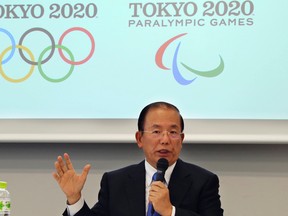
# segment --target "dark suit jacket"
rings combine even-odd
[[[74,216],[145,216],[145,169],[144,160],[142,162],[136,165],[132,165],[112,172],[104,173],[101,182],[101,188],[98,195],[98,202],[90,209],[85,202],[83,208]],[[219,185],[218,177],[214,174],[198,166],[184,162],[179,159],[172,173],[168,188],[169,190],[171,203],[176,207],[176,216],[223,216],[223,211],[221,207],[220,198],[218,191]],[[67,215],[66,210],[63,215]]]

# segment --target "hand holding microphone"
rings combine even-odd
[[[157,212],[161,215],[171,215],[172,209],[172,205],[170,201],[169,191],[165,184],[165,180],[164,176],[169,164],[168,165],[168,161],[164,158],[160,158],[157,163],[157,168],[156,179],[152,182],[151,187],[149,193],[149,202],[151,202],[153,206],[152,208],[152,212],[156,211]]]

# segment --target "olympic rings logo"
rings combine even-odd
[[[62,34],[57,44],[55,44],[54,38],[50,32],[42,28],[36,27],[28,30],[22,35],[19,41],[19,43],[17,46],[14,38],[10,32],[6,29],[0,28],[0,33],[3,33],[8,36],[11,42],[11,46],[7,47],[0,55],[0,73],[3,77],[5,79],[10,82],[17,83],[22,82],[28,79],[32,74],[34,70],[35,66],[37,66],[40,73],[45,80],[52,82],[61,82],[67,79],[72,73],[75,65],[80,65],[88,61],[93,55],[95,48],[95,42],[93,37],[91,33],[87,30],[81,27],[74,27],[67,30]],[[91,49],[88,55],[83,59],[79,61],[75,61],[74,56],[68,48],[62,44],[64,39],[67,35],[74,31],[79,31],[85,33],[89,37],[91,44]],[[69,70],[67,74],[60,78],[52,78],[48,76],[43,70],[42,65],[49,61],[52,57],[55,51],[55,48],[57,48],[60,56],[65,62],[71,65]],[[34,56],[30,49],[23,45],[24,40],[27,35],[31,33],[37,31],[41,32],[47,35],[51,42],[51,45],[45,48],[40,54],[36,62]],[[19,54],[22,59],[31,66],[29,72],[24,76],[20,78],[13,78],[7,75],[4,71],[2,66],[11,60],[15,53],[16,49],[19,49]],[[63,50],[67,53],[70,59],[69,59],[64,55]],[[24,55],[23,51],[27,53],[30,59],[29,59]],[[45,59],[44,57],[47,52],[50,52],[48,56]],[[7,56],[6,54],[10,51],[10,52]]]

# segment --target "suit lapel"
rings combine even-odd
[[[187,179],[191,174],[183,168],[183,162],[180,160],[178,160],[174,169],[171,176],[168,188],[169,188],[170,197],[171,203],[175,206],[179,206],[183,199],[190,186],[190,181],[187,181]]]
[[[130,215],[133,216],[137,215],[138,216],[144,216],[146,211],[145,210],[145,170],[144,161],[142,161],[142,162],[129,171],[128,175],[127,176],[127,183],[125,186],[128,199],[128,203],[130,211]]]

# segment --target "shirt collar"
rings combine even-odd
[[[151,181],[152,177],[157,170],[147,162],[146,158],[145,160],[145,164],[146,176],[146,180],[149,180],[147,181],[146,182],[146,186],[151,184],[150,179]],[[165,176],[164,177],[167,184],[168,186],[171,176],[171,175],[176,164],[176,162],[174,163],[170,166],[167,169],[165,173]]]

